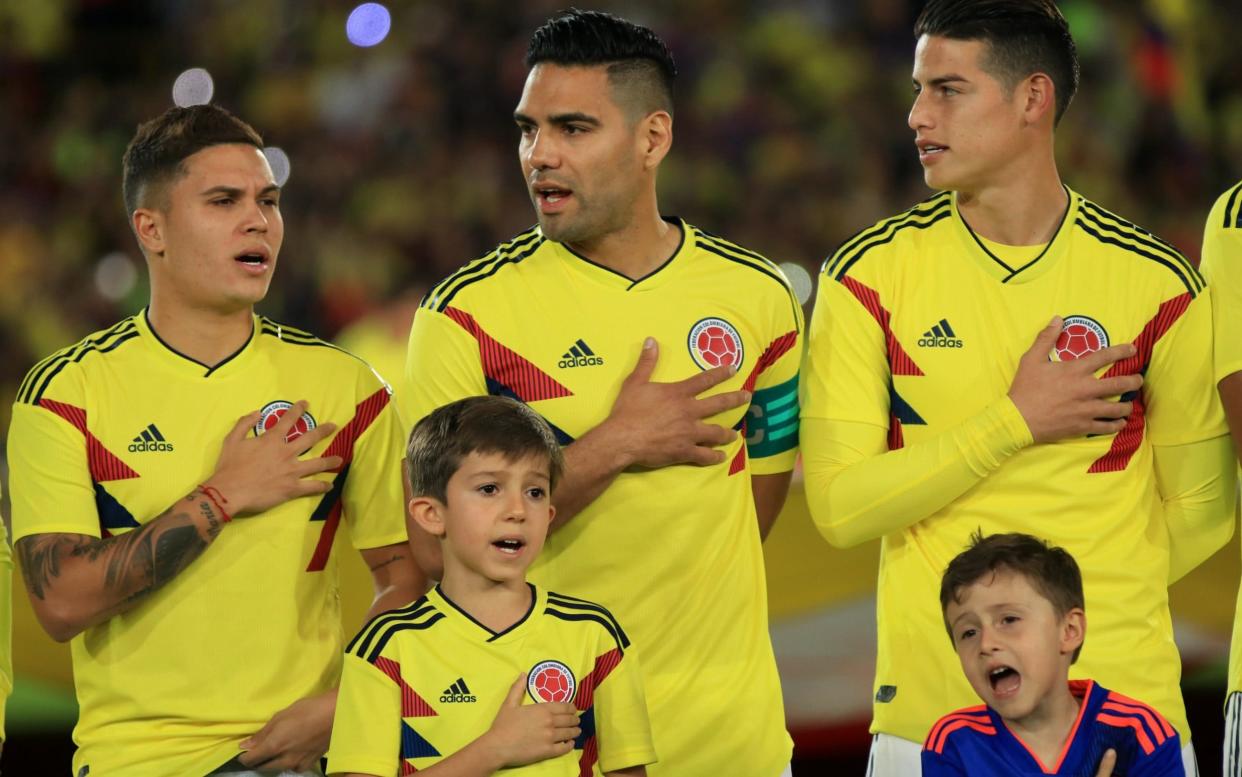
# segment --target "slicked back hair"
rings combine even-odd
[[[1058,123],[1071,102],[1079,83],[1079,67],[1076,48],[1066,20],[1052,0],[930,0],[917,19],[914,30],[916,38],[928,35],[960,40],[978,40],[987,44],[987,52],[981,65],[1010,92],[1024,79],[1037,72],[1046,73],[1054,83],[1056,106],[1054,125]]]
[[[406,463],[412,496],[434,498],[447,505],[447,484],[470,453],[499,454],[512,461],[531,456],[546,457],[549,465],[549,494],[553,491],[563,471],[563,456],[560,446],[546,421],[523,403],[505,397],[477,396],[458,400],[438,408],[416,424],[408,441]]]
[[[251,126],[223,108],[213,105],[196,105],[187,107],[175,107],[139,126],[123,157],[123,194],[126,213],[131,216],[137,208],[157,203],[165,208],[167,186],[185,174],[185,159],[210,146],[226,144],[247,144],[262,150],[264,146],[262,138]]]
[[[617,101],[633,120],[659,109],[673,114],[673,86],[677,71],[671,52],[662,40],[649,29],[605,12],[570,9],[551,18],[533,33],[528,46],[525,62],[528,68],[544,63],[566,66],[605,66]]]
[[[1060,547],[1055,547],[1033,536],[1019,533],[995,534],[985,537],[978,530],[971,538],[971,545],[949,563],[943,575],[939,598],[943,615],[951,601],[960,605],[963,590],[1002,569],[1023,576],[1037,592],[1050,602],[1058,617],[1063,617],[1073,609],[1086,609],[1080,570],[1072,555]],[[1071,663],[1076,661],[1081,650],[1081,644],[1073,654]],[[946,619],[945,625],[952,641],[952,631]]]

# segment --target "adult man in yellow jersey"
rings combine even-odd
[[[124,155],[126,208],[151,273],[149,308],[36,364],[18,390],[8,442],[15,544],[35,613],[50,635],[71,644],[80,715],[75,731],[75,773],[135,777],[276,773],[316,774],[329,739],[343,639],[333,538],[342,521],[372,571],[377,593],[371,615],[417,599],[425,586],[409,551],[399,476],[401,432],[386,386],[364,363],[327,343],[254,314],[252,307],[266,295],[283,237],[279,193],[256,131],[219,107],[172,108],[141,127]]]
[[[1210,285],[1215,332],[1214,377],[1231,431],[1238,460],[1242,462],[1242,182],[1221,194],[1210,213],[1205,226],[1201,268]],[[1236,612],[1229,660],[1223,763],[1226,777],[1242,774],[1242,619]],[[1242,609],[1242,590],[1237,601]]]
[[[569,12],[537,29],[528,50],[529,77],[514,116],[520,133],[519,157],[540,224],[432,288],[415,317],[402,397],[412,421],[459,397],[491,393],[519,398],[547,418],[565,446],[566,476],[557,494],[556,528],[530,574],[534,583],[596,600],[617,615],[641,649],[656,754],[650,775],[779,777],[792,754],[768,631],[761,539],[783,504],[795,455],[801,310],[781,272],[765,258],[658,211],[655,174],[672,141],[672,55],[651,31],[600,12]]]
[[[882,537],[871,774],[917,776],[919,742],[940,714],[978,701],[957,671],[949,645],[925,639],[942,627],[934,582],[975,531],[1030,533],[1068,549],[1082,567],[1092,635],[1073,671],[1153,705],[1190,739],[1179,689],[1180,662],[1172,634],[1166,587],[1225,543],[1232,532],[1233,489],[1228,437],[1207,369],[1211,338],[1210,302],[1202,279],[1188,261],[1169,245],[1064,187],[1053,154],[1053,130],[1078,82],[1075,49],[1066,22],[1051,0],[931,0],[918,20],[910,122],[928,185],[944,192],[849,239],[825,264],[810,332],[804,399],[803,453],[810,510],[823,535],[839,546]],[[1188,773],[1194,774],[1193,750],[1185,748]]]

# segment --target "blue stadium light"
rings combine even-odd
[[[377,45],[385,39],[391,27],[391,18],[390,13],[386,7],[380,3],[368,2],[357,6],[350,14],[346,23],[346,32],[348,40],[355,45],[361,47],[368,47]]]
[[[279,147],[270,146],[263,149],[263,153],[267,160],[273,174],[276,184],[283,187],[290,176],[291,170],[291,163],[287,154]]]
[[[172,92],[174,104],[180,107],[187,107],[195,105],[204,105],[209,103],[214,93],[214,84],[211,75],[204,68],[192,68],[184,71],[177,77],[173,85]]]

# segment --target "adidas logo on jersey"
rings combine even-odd
[[[559,368],[567,368],[604,365],[604,359],[593,352],[582,339],[578,339],[562,357],[558,364]]]
[[[923,334],[917,343],[920,347],[935,348],[963,348],[963,341],[958,338],[946,319],[941,319],[937,324]]]
[[[138,436],[136,436],[128,447],[129,452],[170,452],[174,450],[173,444],[167,441],[155,425],[150,423]]]
[[[442,703],[474,703],[477,701],[476,696],[472,695],[463,678],[459,678],[457,681],[443,691],[439,701]]]

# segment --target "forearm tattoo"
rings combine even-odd
[[[70,565],[84,562],[93,565],[103,565],[102,607],[98,615],[106,618],[126,610],[169,582],[199,556],[221,531],[222,524],[205,495],[196,490],[156,518],[140,527],[121,535],[105,538],[71,534],[38,534],[22,538],[15,545],[27,589],[36,599],[45,600]],[[206,537],[192,518],[191,510],[197,510],[206,520]]]

